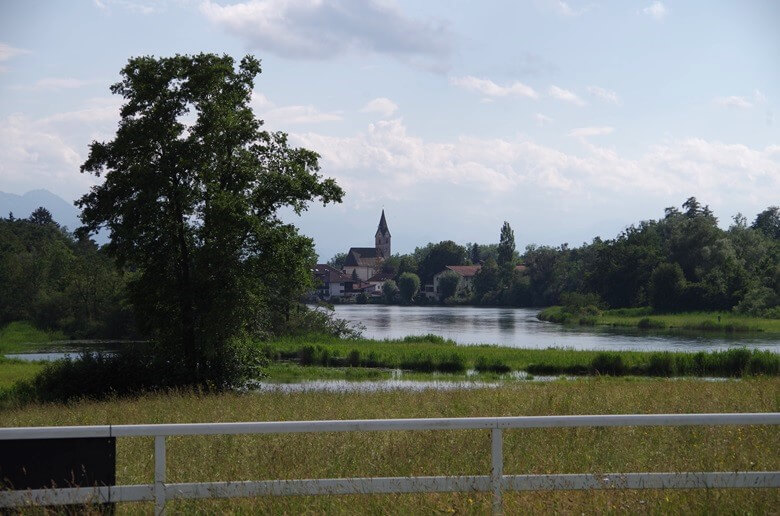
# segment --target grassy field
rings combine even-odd
[[[737,376],[756,373],[774,375],[780,374],[780,355],[767,351],[761,352],[738,349],[723,352],[699,353],[619,351],[610,353],[561,349],[524,349],[486,345],[474,346],[460,346],[436,336],[409,337],[398,340],[339,339],[321,336],[303,336],[280,339],[269,343],[261,344],[273,359],[297,359],[304,365],[319,365],[397,368],[422,372],[434,371],[460,373],[470,369],[501,373],[516,370],[528,371],[534,374],[595,374],[669,376]]]
[[[30,348],[29,344],[39,345],[43,343],[59,340],[65,340],[66,336],[61,331],[53,332],[41,330],[34,327],[31,323],[24,321],[16,321],[8,324],[0,329],[0,354],[18,352],[23,351]]]
[[[66,405],[36,405],[0,412],[4,426],[15,426],[377,418],[494,416],[609,413],[762,412],[780,410],[780,379],[770,378],[720,382],[603,378],[545,383],[516,382],[497,389],[410,392],[398,391],[372,393],[238,394],[203,395],[181,392],[99,402],[77,402]],[[391,432],[271,436],[184,437],[168,439],[168,475],[171,482],[224,480],[464,474],[488,474],[490,439],[488,431],[449,431],[445,432]],[[780,430],[776,427],[758,427],[622,428],[507,431],[505,435],[505,473],[780,470]],[[610,492],[506,493],[505,509],[508,514],[633,512],[650,513],[773,513],[780,504],[780,489],[748,490],[630,490]],[[227,501],[186,501],[171,503],[168,510],[179,512],[227,512],[289,514],[402,514],[457,513],[484,514],[490,511],[490,497],[485,494],[451,494],[333,496],[276,498],[268,497]],[[118,439],[117,480],[120,484],[152,482],[153,442],[146,438]],[[151,512],[151,504],[127,504],[119,507],[119,513]]]
[[[43,369],[44,365],[39,362],[27,362],[19,360],[13,360],[0,357],[0,393],[4,390],[9,388],[16,382],[22,380],[28,380]]]
[[[583,317],[573,317],[565,312],[562,306],[554,306],[543,310],[539,315],[540,319],[555,322],[588,325],[599,325],[619,327],[629,327],[660,330],[731,333],[750,332],[780,333],[780,319],[772,319],[746,316],[729,312],[690,312],[675,314],[652,314],[648,308],[607,310],[600,315]]]

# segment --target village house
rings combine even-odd
[[[376,297],[381,296],[383,283],[387,280],[393,278],[393,274],[382,271],[382,266],[385,260],[391,256],[391,237],[383,209],[375,236],[375,247],[351,247],[347,253],[343,267],[341,271],[325,264],[318,264],[313,272],[319,286],[316,295],[323,299],[352,297],[362,292],[367,295]]]

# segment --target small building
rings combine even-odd
[[[317,264],[312,272],[315,278],[317,285],[315,293],[319,299],[325,299],[351,297],[361,291],[361,282],[355,280],[350,276],[326,264]]]

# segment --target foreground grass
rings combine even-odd
[[[0,329],[0,354],[18,352],[23,351],[30,348],[29,344],[38,344],[59,340],[65,340],[66,336],[60,331],[53,332],[41,330],[34,327],[31,323],[24,321],[16,321],[8,324]]]
[[[623,327],[690,332],[702,331],[707,332],[733,333],[752,332],[780,333],[780,319],[773,319],[747,316],[728,312],[691,312],[672,314],[652,314],[648,308],[606,310],[601,315],[578,317],[567,313],[561,306],[554,306],[545,309],[539,314],[539,318],[546,321],[571,324]]]
[[[482,372],[505,373],[514,370],[527,371],[534,374],[589,374],[671,376],[738,376],[755,374],[780,375],[780,355],[767,351],[750,351],[739,348],[726,351],[704,353],[620,351],[616,352],[585,351],[565,349],[524,349],[486,345],[472,346],[460,346],[451,341],[432,335],[393,340],[343,339],[315,335],[282,338],[268,343],[260,344],[272,359],[298,360],[302,365],[397,368],[429,373],[435,371],[461,374],[471,368]]]
[[[371,393],[239,394],[202,395],[180,392],[98,402],[83,401],[64,405],[36,405],[0,412],[4,426],[19,426],[376,418],[447,417],[611,413],[764,412],[780,410],[780,379],[768,378],[721,382],[599,378],[541,384],[518,382],[495,389],[411,392],[397,391]],[[449,431],[445,432],[389,432],[263,436],[181,437],[168,439],[168,474],[170,482],[261,479],[468,474],[488,474],[490,439],[488,431]],[[777,427],[753,426],[749,427],[617,428],[506,431],[505,438],[505,470],[507,474],[600,472],[780,470],[780,431]],[[633,512],[650,513],[773,513],[780,504],[780,490],[630,490],[610,492],[505,493],[505,509],[508,514]],[[490,513],[490,499],[488,494],[452,494],[383,495],[259,498],[225,501],[182,501],[169,504],[171,512],[226,512],[292,514],[346,513],[364,514]],[[149,438],[122,438],[117,443],[117,482],[123,484],[152,482],[153,444]],[[152,504],[123,504],[120,513],[151,512]]]

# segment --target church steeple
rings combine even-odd
[[[377,231],[375,235],[375,247],[378,254],[385,258],[389,258],[391,255],[391,235],[386,220],[384,210],[382,211]]]

